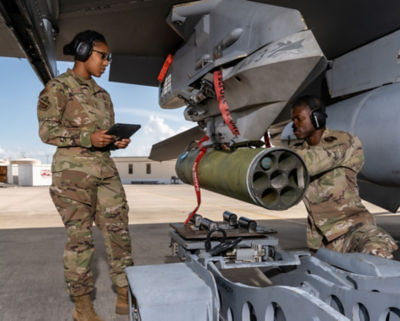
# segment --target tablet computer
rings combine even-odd
[[[120,140],[124,138],[128,138],[134,134],[135,132],[141,128],[141,125],[137,124],[130,124],[116,123],[105,133],[108,135],[112,135],[116,136],[116,140]]]

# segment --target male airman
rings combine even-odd
[[[394,258],[392,252],[399,248],[393,238],[385,231],[377,226],[373,217],[362,203],[359,195],[357,183],[357,175],[364,163],[364,156],[361,141],[355,136],[347,132],[332,130],[325,126],[326,115],[322,101],[316,97],[304,96],[295,101],[292,106],[292,114],[293,128],[295,136],[304,142],[295,145],[294,149],[304,160],[310,175],[310,184],[303,200],[308,212],[307,241],[309,248],[313,250],[323,247],[340,252],[359,252],[376,255],[388,259]]]

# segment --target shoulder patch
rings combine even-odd
[[[46,96],[42,97],[41,97],[38,104],[38,109],[42,111],[46,111],[49,107],[49,98]]]
[[[337,140],[337,137],[333,136],[327,136],[329,137],[325,137],[324,140],[325,141],[329,143],[333,142],[333,141]]]

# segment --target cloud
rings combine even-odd
[[[15,148],[11,150],[10,149],[6,149],[0,146],[0,158],[5,159],[9,159],[20,158],[22,157],[19,148]]]
[[[156,112],[148,110],[143,109],[127,108],[115,108],[115,113],[121,113],[128,114],[133,116],[146,117],[157,117],[168,120],[176,122],[181,122],[184,120],[183,115],[183,111],[181,116],[171,115],[170,113],[166,112],[167,113],[161,112]]]
[[[52,157],[55,151],[55,147],[50,146],[37,148],[31,146],[28,148],[24,148],[20,146],[15,147],[8,149],[6,149],[0,146],[0,159],[9,159],[32,158],[41,160],[42,163],[51,163]]]
[[[168,120],[156,113],[149,113],[145,122],[141,129],[131,138],[132,142],[126,149],[113,151],[112,156],[148,156],[150,153],[152,145],[166,139],[192,127],[195,125],[187,121],[187,126],[183,120],[180,124],[172,123],[178,126],[171,126],[171,123],[167,123]],[[39,145],[21,146],[0,146],[0,159],[10,159],[29,158],[40,159],[42,163],[52,163],[52,157],[57,147],[43,144],[37,144]]]
[[[162,118],[158,116],[151,115],[149,120],[145,125],[143,129],[143,132],[148,135],[149,135],[154,138],[159,140],[163,140],[174,135],[176,132],[165,123],[165,119]]]

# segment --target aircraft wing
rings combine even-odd
[[[194,143],[200,139],[204,135],[204,131],[200,129],[199,125],[194,127],[153,145],[149,158],[156,161],[161,161],[173,159],[177,158],[191,143]]]

